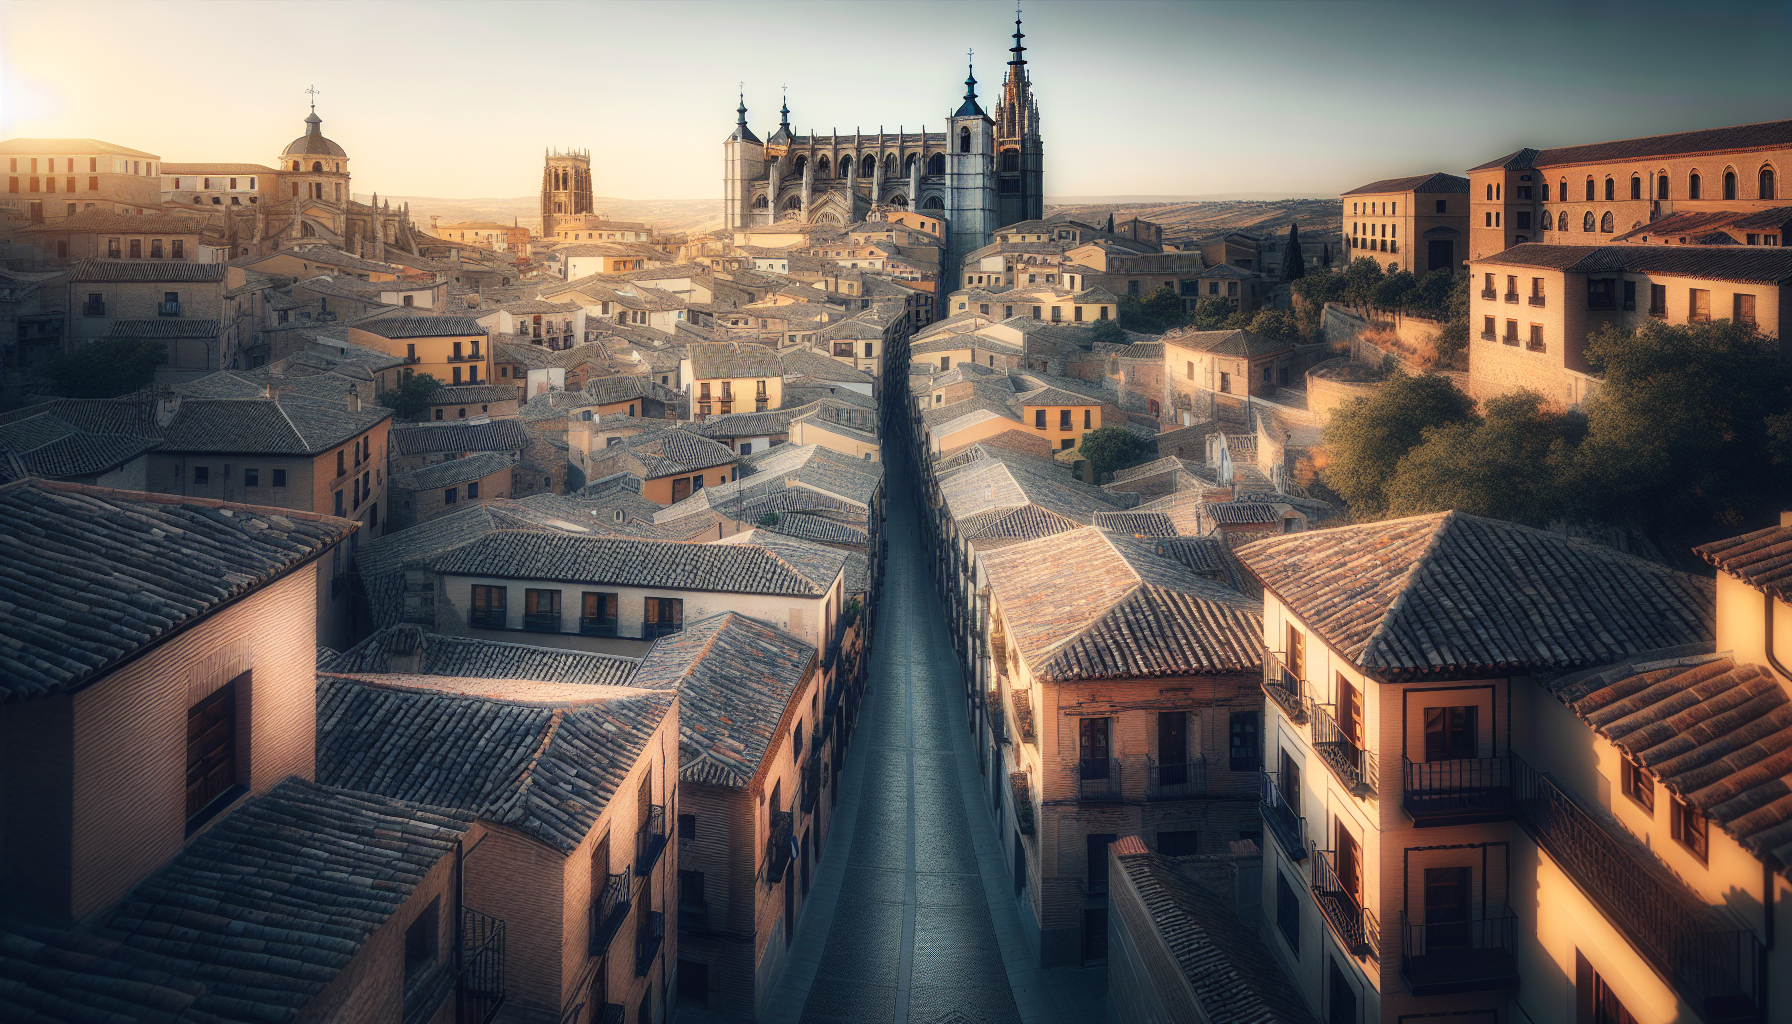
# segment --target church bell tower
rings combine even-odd
[[[1037,103],[1031,91],[1018,6],[1012,47],[1001,98],[996,107],[995,121],[998,186],[998,227],[1043,217],[1043,155]]]
[[[551,239],[558,225],[593,212],[593,200],[589,150],[549,150],[545,154],[541,199],[542,236]]]

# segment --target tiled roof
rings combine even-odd
[[[1261,665],[1261,615],[1259,603],[1156,555],[1149,545],[1086,529],[987,552],[982,556],[985,572],[1001,606],[1009,632],[1037,677],[1061,680],[1166,676],[1256,671]]]
[[[370,403],[358,411],[350,411],[345,403],[327,402],[298,395],[283,395],[276,399],[187,399],[165,430],[163,446],[168,451],[262,454],[316,455],[348,440],[391,417],[393,411]]]
[[[767,346],[754,343],[717,342],[692,344],[691,349],[692,379],[745,378],[768,378],[783,376],[782,364],[776,352]]]
[[[584,390],[585,394],[592,403],[603,405],[648,398],[667,403],[677,403],[681,397],[678,392],[657,382],[648,374],[627,374],[593,378],[588,381]]]
[[[1242,921],[1221,897],[1178,873],[1172,860],[1147,851],[1135,835],[1115,844],[1115,854],[1122,870],[1150,916],[1154,930],[1181,967],[1184,976],[1207,1019],[1262,1024],[1296,1024],[1313,1018],[1280,962],[1248,923]]]
[[[815,580],[759,545],[686,543],[630,538],[572,535],[501,529],[430,561],[433,569],[444,574],[515,579],[537,579],[588,584],[608,584],[683,590],[820,597],[832,580]]]
[[[445,405],[518,401],[520,389],[516,384],[482,384],[439,387],[428,396],[427,401],[430,405]]]
[[[764,412],[746,412],[712,416],[696,425],[696,429],[707,438],[730,438],[787,434],[790,422],[806,411],[811,411],[817,407],[817,403],[811,403],[807,406],[794,409],[769,410]]]
[[[1087,525],[1035,505],[1026,505],[1016,508],[1002,508],[972,514],[956,521],[957,532],[966,540],[1031,540],[1080,529]]]
[[[351,521],[280,509],[31,480],[0,486],[0,596],[0,702],[39,697],[75,688],[228,602],[264,585],[323,553],[355,529]]]
[[[809,350],[800,348],[785,352],[781,358],[782,373],[789,375],[805,375],[823,380],[858,383],[872,383],[875,378],[838,359]]]
[[[1202,514],[1217,524],[1257,524],[1278,522],[1281,517],[1279,511],[1270,503],[1233,501],[1203,503]]]
[[[23,474],[52,478],[92,475],[108,471],[159,445],[162,430],[154,423],[152,403],[125,399],[117,400],[56,399],[0,415],[0,450],[18,459]]]
[[[347,651],[318,660],[319,672],[347,674],[394,673],[393,658],[405,658],[405,672],[415,675],[493,679],[520,679],[567,684],[621,686],[630,684],[639,660],[619,656],[429,633],[421,626],[405,624],[381,628]]]
[[[631,456],[642,465],[644,479],[656,479],[734,463],[740,458],[730,447],[703,436],[694,430],[681,428],[641,433],[619,439],[616,443],[593,453],[594,462],[607,463],[623,455]]]
[[[1356,666],[1390,681],[1519,674],[1539,670],[1567,670],[1604,664],[1647,650],[1709,640],[1713,630],[1713,595],[1711,583],[1611,549],[1540,530],[1451,511],[1377,523],[1276,536],[1244,545],[1236,553],[1246,567],[1324,641]]]
[[[479,452],[468,456],[434,464],[413,470],[399,470],[391,474],[391,485],[396,488],[410,490],[430,490],[482,479],[493,474],[509,470],[517,464],[517,458],[507,452]]]
[[[224,274],[223,264],[159,260],[83,259],[71,270],[69,280],[74,283],[104,282],[221,282]],[[144,218],[132,217],[127,219],[134,223]]]
[[[1125,511],[1121,512],[1097,512],[1094,517],[1094,525],[1099,528],[1115,532],[1154,537],[1172,537],[1179,534],[1171,517],[1161,512]]]
[[[487,332],[474,318],[465,316],[392,315],[357,324],[355,328],[390,339],[434,337],[484,336]]]
[[[1720,570],[1782,600],[1792,600],[1792,526],[1781,525],[1698,546],[1693,551]]]
[[[639,758],[677,698],[675,692],[504,679],[462,680],[449,677],[408,675],[318,676],[318,778],[326,783],[417,803],[454,808],[514,828],[568,855],[581,843]]]
[[[1406,193],[1468,193],[1471,184],[1467,178],[1441,172],[1425,174],[1376,181],[1343,193],[1344,196],[1363,194]]]
[[[1776,284],[1792,280],[1792,248],[1755,246],[1606,245],[1602,246],[1526,243],[1474,262],[1481,264],[1557,270],[1569,273],[1640,273],[1681,276],[1722,281]]]
[[[155,318],[121,319],[112,321],[108,329],[108,338],[151,339],[217,338],[219,334],[219,321],[215,319],[203,319],[180,317],[153,317]]]
[[[1566,164],[1614,161],[1718,151],[1792,146],[1792,119],[1706,129],[1654,136],[1541,150],[1520,151],[1532,154],[1529,160],[1516,166],[1541,168]],[[1470,170],[1514,166],[1508,157],[1474,167]]]
[[[393,453],[402,456],[447,452],[501,451],[522,450],[527,444],[526,432],[521,422],[513,419],[493,419],[484,423],[400,424],[390,431],[389,436]]]
[[[687,625],[681,632],[660,638],[641,663],[637,685],[678,688],[680,708],[680,778],[685,781],[743,788],[756,776],[800,683],[813,671],[816,649],[794,636],[738,613],[728,612]]]

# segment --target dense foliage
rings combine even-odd
[[[156,369],[169,361],[165,344],[137,339],[101,339],[59,356],[42,366],[39,372],[51,381],[56,393],[69,398],[111,398],[137,391],[154,382]]]
[[[417,420],[427,411],[427,398],[442,385],[432,374],[423,373],[414,375],[402,382],[397,389],[381,392],[377,398],[380,404],[392,409],[398,418]]]
[[[1105,475],[1138,463],[1149,453],[1148,443],[1132,431],[1119,427],[1102,427],[1084,434],[1078,453],[1087,461],[1096,474],[1095,479],[1101,480]]]

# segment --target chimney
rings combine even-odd
[[[352,384],[348,388],[347,409],[351,412],[357,412],[361,411],[361,399],[358,393],[358,385]]]
[[[271,400],[278,398],[279,393],[279,389],[272,377],[269,377],[264,383],[264,397]]]

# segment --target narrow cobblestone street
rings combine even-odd
[[[769,1019],[796,1022],[909,1022],[1088,1021],[1101,1019],[1105,994],[1104,969],[1042,972],[1020,926],[999,844],[981,795],[985,790],[965,720],[961,678],[935,595],[913,503],[899,489],[889,506],[889,554],[870,688],[840,793],[840,812],[817,883],[802,916]]]

